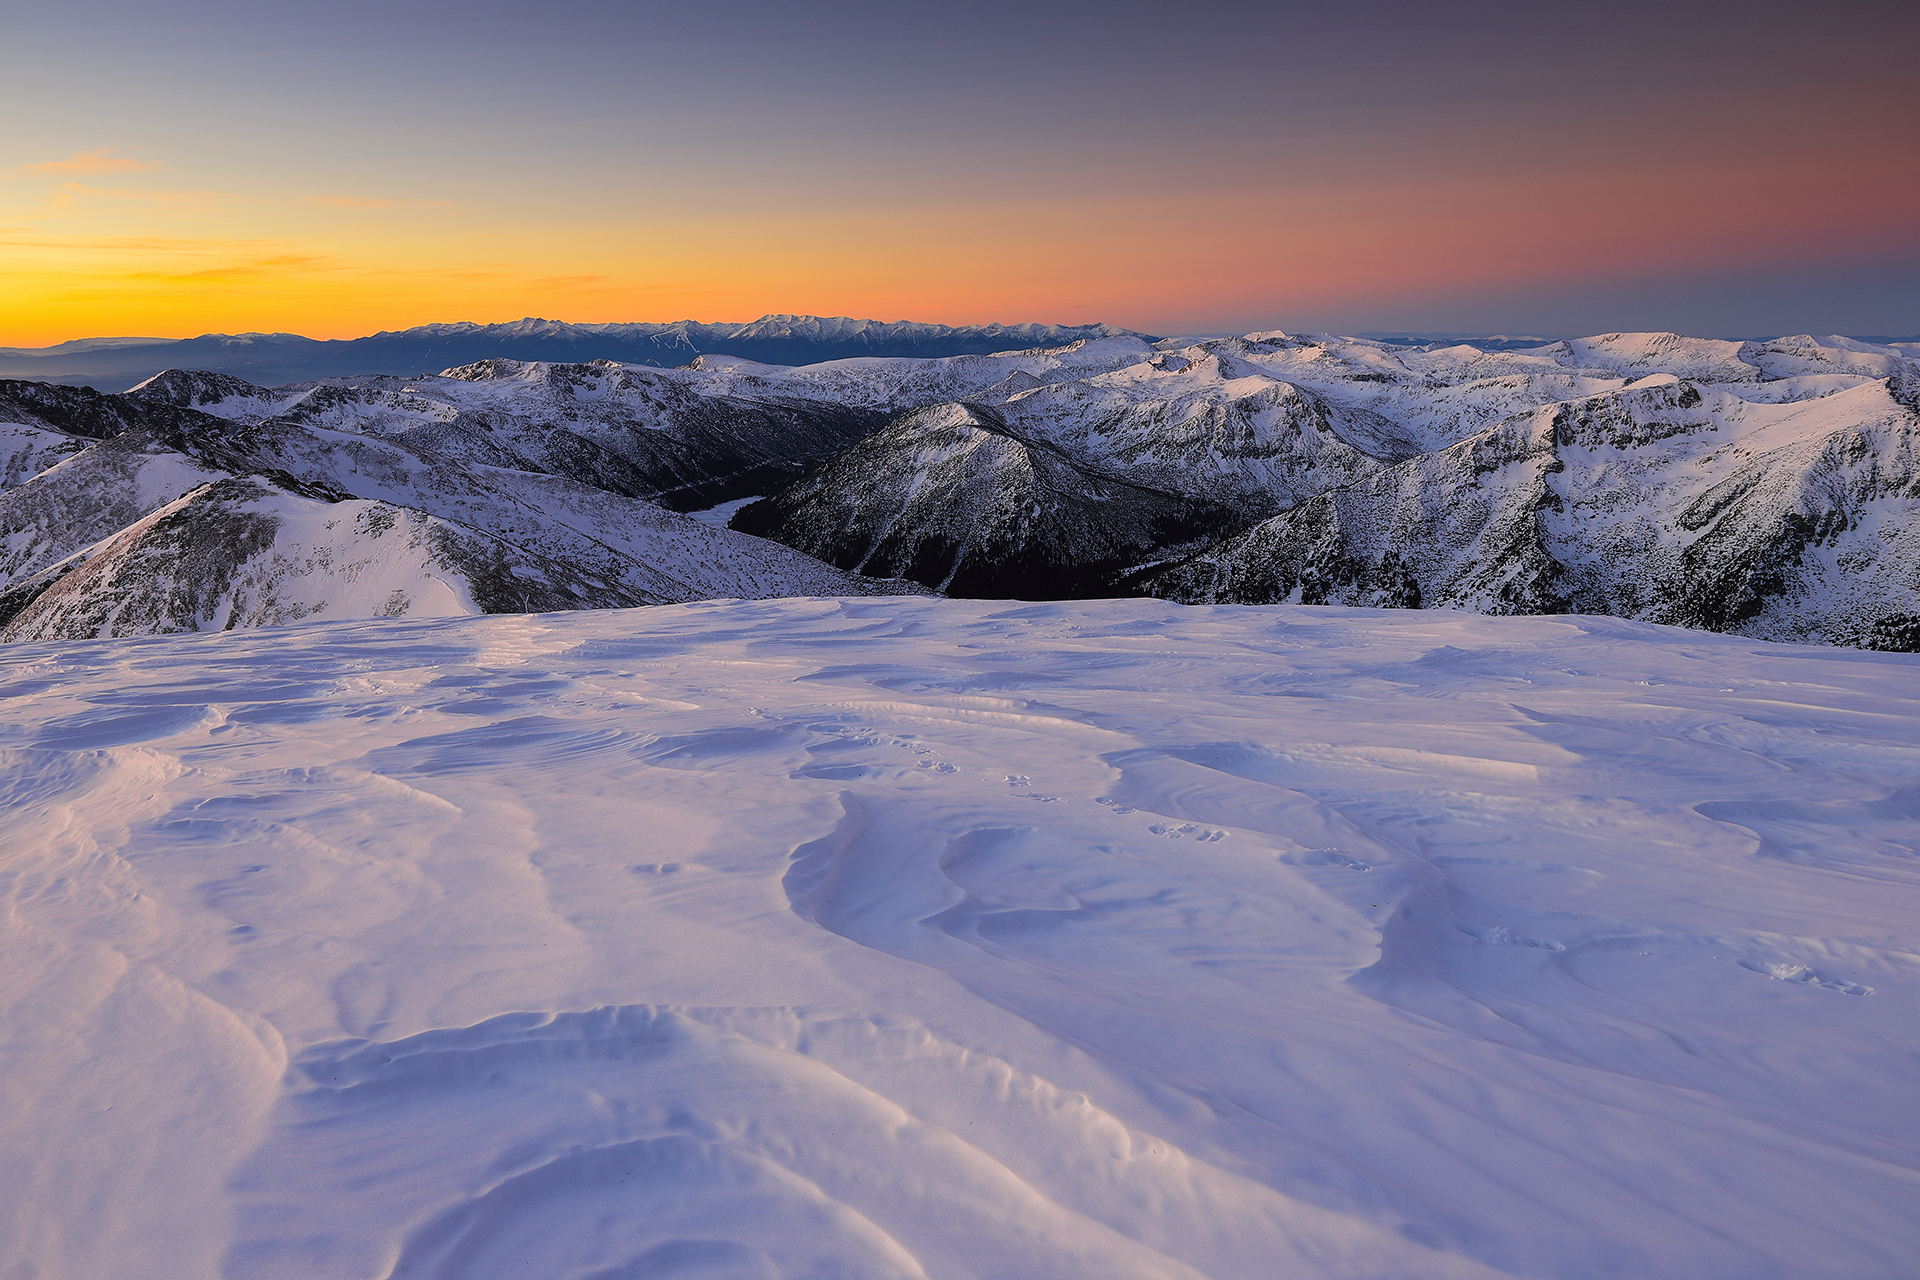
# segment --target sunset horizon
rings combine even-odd
[[[7,95],[15,124],[0,152],[0,346],[39,347],[92,336],[275,332],[339,339],[439,322],[741,320],[769,313],[977,322],[1109,323],[1155,333],[1290,331],[1912,333],[1920,287],[1920,152],[1910,142],[1920,91],[1902,59],[1917,19],[1857,6],[1881,39],[1791,5],[1615,6],[1604,19],[1487,2],[1455,17],[1403,2],[1317,8],[984,5],[961,19],[877,4],[728,6],[705,15],[568,0],[531,21],[510,4],[484,3],[445,23],[431,6],[354,3],[323,16],[259,12],[224,0],[160,19],[119,0],[36,3],[20,15]]]

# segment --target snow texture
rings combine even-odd
[[[1920,1249],[1919,954],[1920,657],[1774,644],[1621,620],[1307,607],[818,598],[505,617],[366,621],[0,649],[0,842],[0,1075],[0,1225],[9,1277],[83,1280],[615,1280],[643,1277],[1370,1278],[1904,1279]],[[311,556],[380,507],[229,478],[187,500],[233,520],[288,520]],[[374,541],[431,540],[408,515]]]

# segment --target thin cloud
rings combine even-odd
[[[145,236],[115,237],[77,237],[48,234],[34,235],[35,228],[0,228],[0,235],[23,235],[27,238],[0,239],[0,247],[25,248],[72,252],[175,253],[239,253],[258,250],[268,243],[258,240],[192,239]]]
[[[282,254],[227,266],[188,272],[131,272],[124,279],[171,284],[216,284],[252,280],[309,271],[338,269],[329,265],[334,259],[325,255]]]
[[[158,164],[108,154],[108,148],[94,151],[77,153],[65,160],[42,162],[26,166],[30,172],[69,175],[100,175],[120,173],[151,171],[158,168]]]
[[[259,202],[225,192],[198,190],[174,190],[143,188],[99,188],[67,180],[48,193],[47,206],[54,209],[66,209],[74,207],[82,196],[122,203],[149,205],[213,207],[238,203],[250,204]]]

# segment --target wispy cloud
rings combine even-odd
[[[100,175],[120,173],[151,171],[159,168],[157,164],[128,157],[110,155],[107,148],[93,151],[77,153],[65,160],[40,162],[26,166],[29,172],[66,175]]]
[[[111,188],[95,187],[72,181],[61,183],[48,193],[47,206],[54,209],[74,208],[82,196],[126,204],[207,207],[230,205],[236,203],[259,203],[230,193],[201,190],[174,190],[143,188]]]
[[[125,279],[168,284],[221,284],[321,270],[337,269],[329,255],[280,254],[214,268],[182,272],[145,271],[127,273]]]
[[[0,228],[0,236],[21,237],[0,239],[0,247],[25,248],[59,251],[95,253],[101,252],[151,254],[155,253],[210,254],[257,252],[269,242],[243,239],[194,239],[151,236],[79,237],[36,232],[32,227]]]

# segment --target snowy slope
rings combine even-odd
[[[403,507],[360,501],[320,502],[250,479],[227,478],[194,489],[101,543],[24,581],[0,598],[6,618],[0,640],[30,640],[130,636],[282,625],[312,617],[467,616],[487,612],[628,607],[656,603],[663,598],[489,535]]]
[[[0,489],[11,488],[28,480],[85,448],[88,441],[59,431],[32,424],[0,423]]]
[[[1721,389],[1657,374],[1616,391],[1522,413],[1474,437],[1322,495],[1152,579],[1154,593],[1189,601],[1341,603],[1463,607],[1486,613],[1587,611],[1785,639],[1892,643],[1920,617],[1920,415],[1891,397],[1887,381],[1869,381],[1808,401],[1753,402]]]
[[[683,1276],[1218,1279],[1904,1280],[1920,1247],[1915,834],[1920,658],[1782,646],[1614,620],[1112,602],[1046,605],[898,599],[781,601],[444,621],[389,620],[2,650],[0,1024],[0,1231],[13,1272],[46,1280],[494,1280]]]
[[[264,388],[205,373],[168,371],[136,387],[128,397],[143,403],[184,407],[245,424],[277,419],[304,426],[376,436],[451,459],[558,475],[614,492],[691,510],[766,490],[792,479],[808,465],[857,440],[885,420],[869,410],[801,397],[788,402],[714,394],[657,370],[601,362],[576,366],[487,360],[438,375],[404,379],[379,377]]]
[[[782,545],[707,525],[656,505],[554,476],[454,461],[377,437],[313,429],[281,418],[250,426],[168,407],[156,423],[98,441],[0,497],[0,640],[117,636],[280,624],[304,617],[435,615],[627,606],[724,597],[916,593],[921,587],[846,574]]]
[[[1891,376],[1912,376],[1914,365],[1894,347],[1868,348],[1847,339],[1783,338],[1764,343],[1728,343],[1669,334],[1616,334],[1559,342],[1532,349],[1484,351],[1466,344],[1412,348],[1334,336],[1269,333],[1209,341],[1198,346],[1317,393],[1337,405],[1372,410],[1419,438],[1424,449],[1444,448],[1524,410],[1616,390],[1649,375],[1668,374],[1757,399],[1806,399]]]

